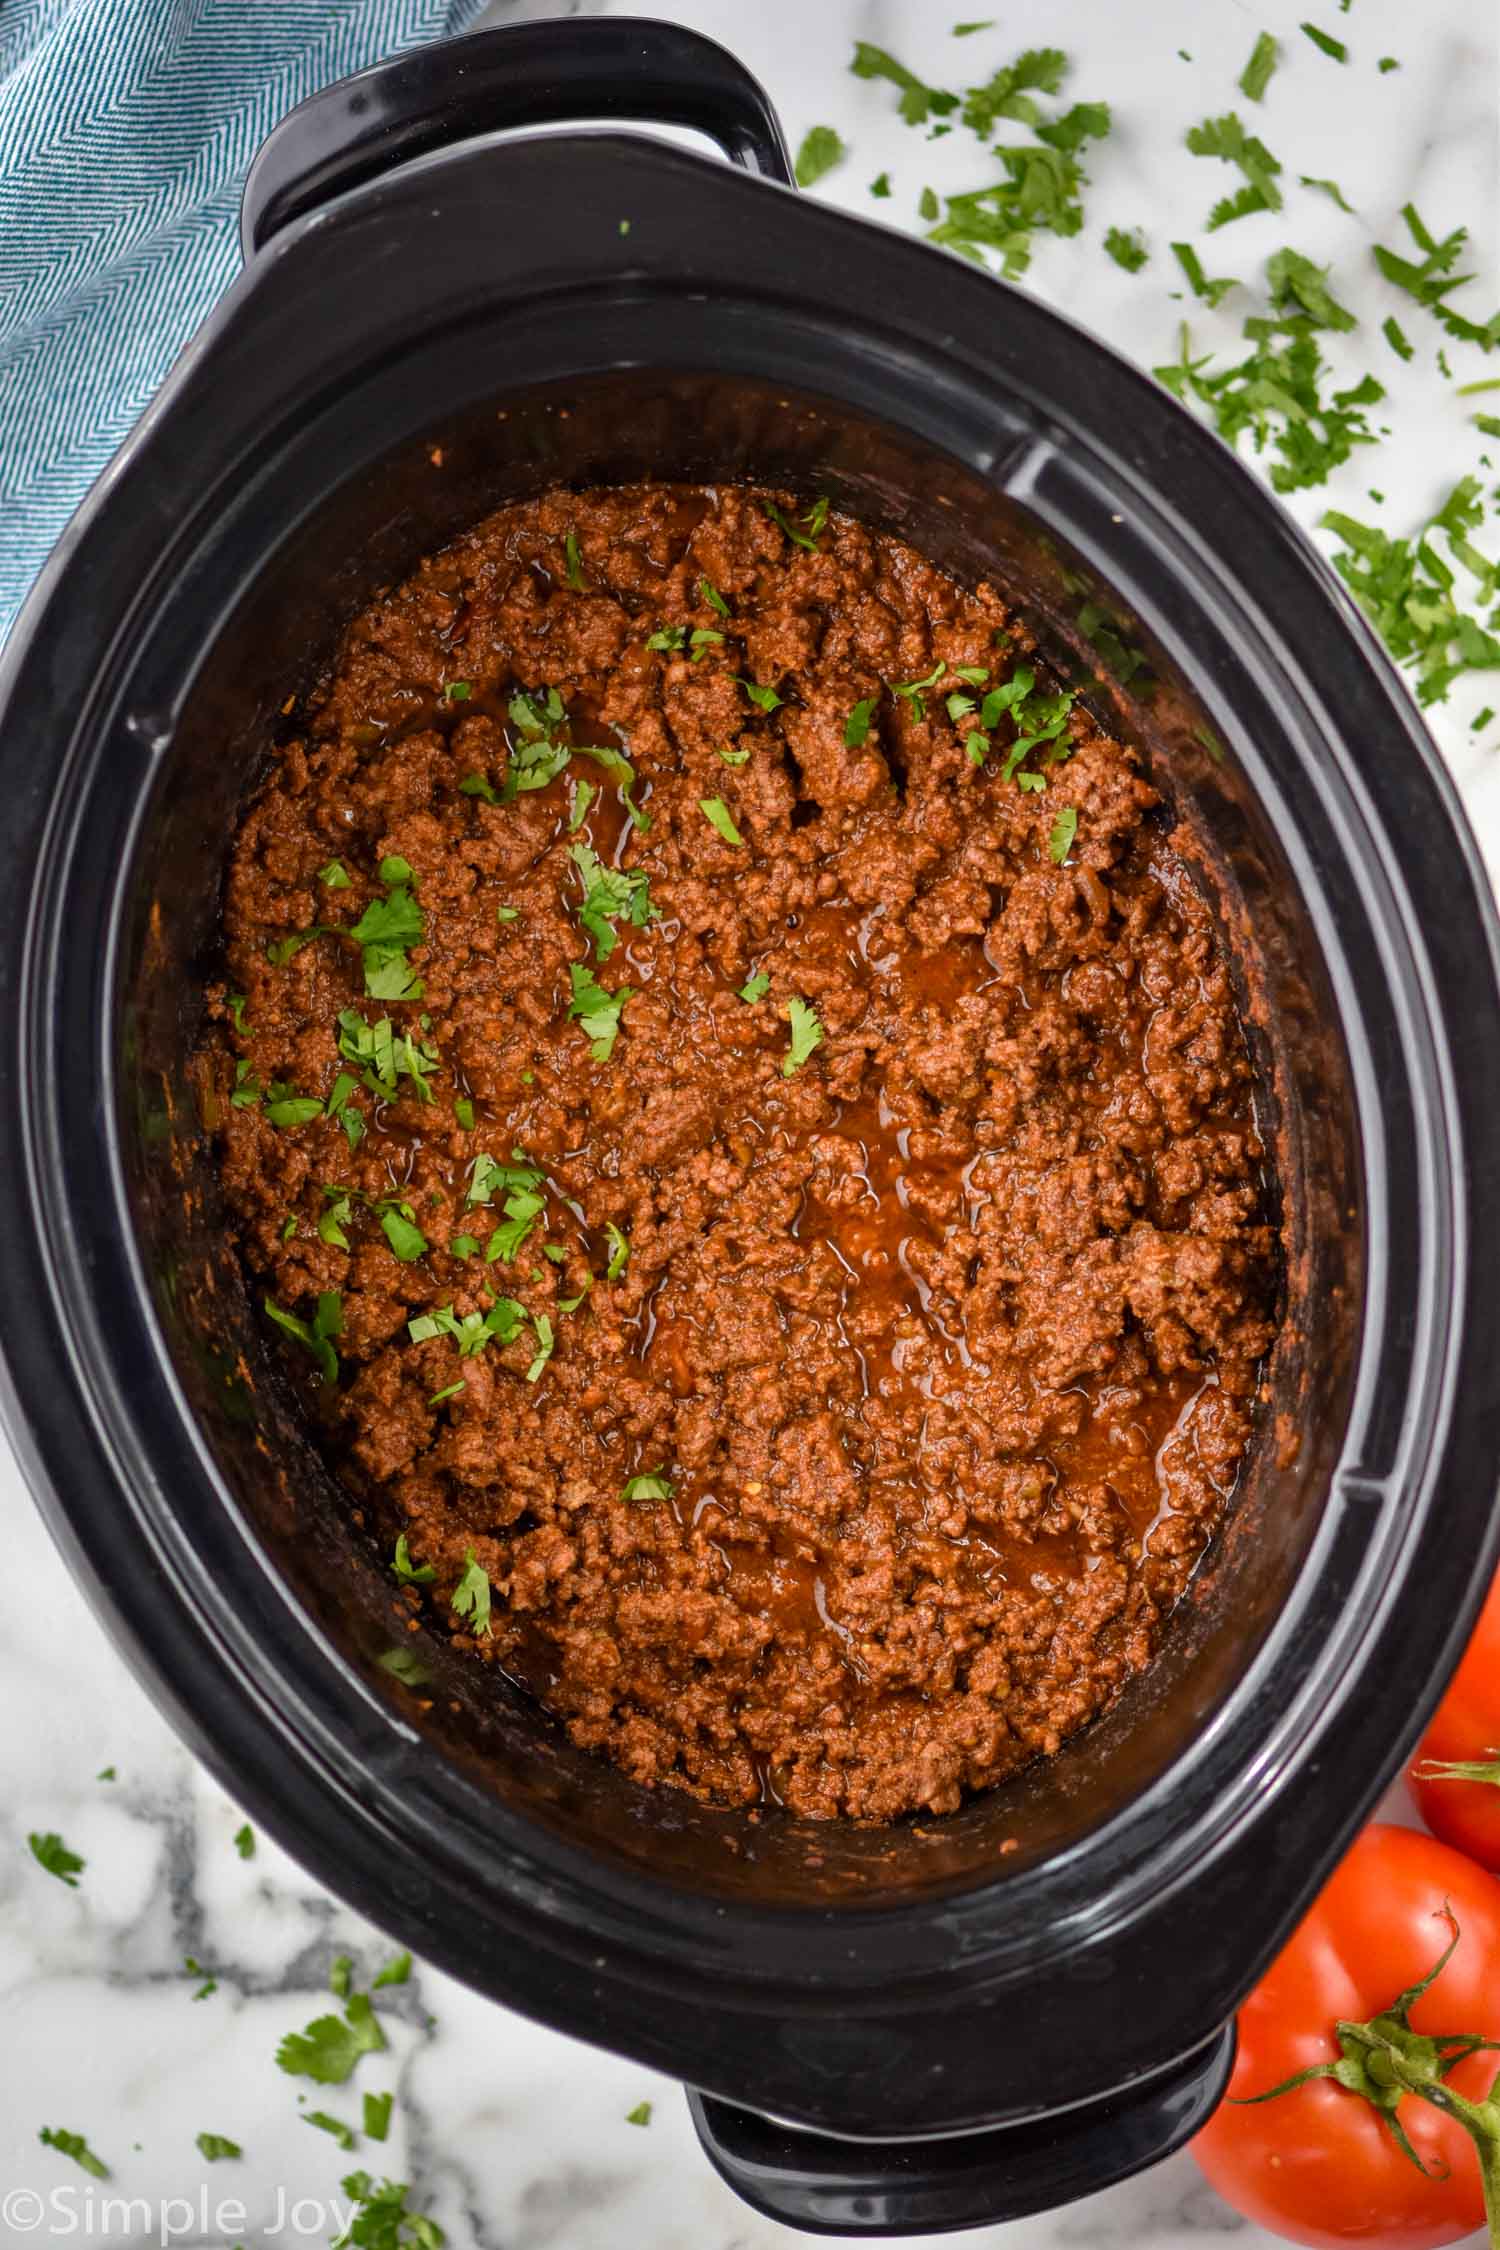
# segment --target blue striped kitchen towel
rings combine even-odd
[[[0,639],[72,510],[152,397],[177,354],[238,269],[237,202],[244,171],[265,133],[298,101],[327,83],[419,40],[465,29],[481,14],[485,0],[0,0]]]

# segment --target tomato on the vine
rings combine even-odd
[[[1492,1870],[1500,1871],[1500,1578],[1497,1574],[1462,1661],[1421,1742],[1409,1776],[1424,1820],[1434,1833]]]
[[[1492,2239],[1500,2245],[1500,2099],[1489,2099],[1500,2058],[1480,2043],[1500,2040],[1500,1883],[1466,1857],[1415,1831],[1377,1823],[1365,1831],[1240,2011],[1238,2055],[1226,2099],[1192,2146],[1211,2183],[1239,2212],[1289,2240],[1329,2250],[1360,2240],[1387,2250],[1436,2250],[1485,2224],[1485,2165],[1490,2175]]]

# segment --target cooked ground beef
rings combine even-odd
[[[355,620],[332,672],[291,725],[232,848],[225,914],[229,976],[202,1064],[238,1246],[261,1292],[293,1322],[288,1352],[359,1507],[420,1577],[396,1597],[529,1686],[572,1734],[640,1780],[819,1817],[939,1812],[1065,1740],[1144,1666],[1237,1480],[1269,1342],[1275,1265],[1247,1055],[1216,933],[1136,757],[1036,674],[1031,637],[993,587],[967,593],[901,542],[782,494],[659,487],[553,494],[496,514]]]

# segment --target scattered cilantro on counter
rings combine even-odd
[[[1237,219],[1258,211],[1281,209],[1283,199],[1276,181],[1283,167],[1257,137],[1247,134],[1237,114],[1230,112],[1188,129],[1186,145],[1193,154],[1232,163],[1244,174],[1245,186],[1214,206],[1205,224],[1211,232]]]
[[[85,1860],[69,1850],[61,1836],[55,1832],[33,1833],[28,1834],[28,1844],[33,1857],[44,1870],[71,1888],[78,1888],[77,1876],[85,1869]]]
[[[1279,60],[1279,43],[1270,33],[1262,32],[1258,38],[1238,82],[1240,90],[1248,100],[1261,101]]]
[[[827,125],[814,125],[804,136],[795,160],[794,175],[798,186],[805,189],[812,186],[843,161],[848,152],[845,144],[837,131]]]
[[[206,2162],[239,2159],[243,2157],[243,2148],[228,2137],[208,2131],[198,2133],[194,2144]]]
[[[1308,21],[1303,21],[1299,27],[1307,38],[1328,57],[1342,64],[1348,62],[1348,51],[1344,43]]]
[[[1148,262],[1150,254],[1139,229],[1126,230],[1116,226],[1109,228],[1104,238],[1104,250],[1125,271],[1133,273],[1140,271]]]
[[[384,2050],[387,2043],[368,1996],[357,1992],[349,1998],[341,2015],[330,2013],[314,2019],[302,2032],[285,2034],[276,2051],[277,2066],[289,2075],[303,2076],[321,2084],[345,2084],[363,2055]]]
[[[38,2138],[40,2142],[69,2158],[88,2174],[97,2179],[108,2179],[111,2175],[108,2165],[92,2151],[83,2135],[65,2128],[44,2128],[39,2131]]]
[[[633,2126],[646,2127],[650,2125],[654,2105],[648,2100],[643,2100],[626,2113],[625,2122]],[[960,31],[967,28],[981,28],[979,27],[955,27]]]
[[[362,2130],[366,2137],[379,2143],[387,2140],[394,2095],[388,2091],[380,2094],[366,2092],[362,2098]]]
[[[404,1984],[409,1981],[412,1968],[412,1954],[408,1951],[403,1951],[390,1959],[372,1979],[372,1990]]]
[[[1430,311],[1447,333],[1458,341],[1474,343],[1487,352],[1500,340],[1500,311],[1481,325],[1456,312],[1446,301],[1452,291],[1467,284],[1475,276],[1453,272],[1469,238],[1467,228],[1457,227],[1439,242],[1428,229],[1412,203],[1403,206],[1400,214],[1417,248],[1424,254],[1418,263],[1382,245],[1375,245],[1372,256],[1384,277]]]
[[[357,2170],[343,2178],[341,2186],[354,2207],[346,2230],[331,2244],[331,2250],[445,2250],[446,2236],[435,2220],[407,2210],[407,2199],[411,2191],[408,2184],[385,2180],[377,2186],[369,2173]]]
[[[1343,194],[1337,182],[1331,179],[1299,174],[1299,184],[1328,196],[1342,211],[1351,216],[1357,215]]]
[[[356,2146],[355,2134],[347,2123],[322,2110],[303,2112],[302,2121],[306,2124],[329,2134],[345,2152],[351,2152]]]
[[[1229,290],[1239,285],[1235,277],[1208,278],[1194,246],[1188,243],[1174,241],[1170,246],[1194,294],[1214,308]]]
[[[1468,672],[1500,667],[1500,636],[1493,628],[1500,620],[1493,611],[1487,623],[1460,605],[1458,567],[1467,572],[1476,585],[1471,600],[1493,604],[1500,581],[1500,565],[1475,546],[1470,535],[1484,523],[1484,509],[1478,477],[1463,477],[1431,519],[1409,541],[1393,537],[1338,510],[1328,511],[1320,521],[1342,542],[1333,562],[1398,662],[1415,671],[1418,701],[1425,706],[1446,699],[1455,681]],[[1435,542],[1440,534],[1453,561],[1441,554]]]
[[[256,1840],[254,1832],[249,1823],[244,1823],[236,1833],[233,1839],[234,1848],[243,1861],[254,1857],[256,1848]]]

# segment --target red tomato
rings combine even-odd
[[[1457,1852],[1412,1830],[1377,1823],[1364,1832],[1238,2015],[1239,2050],[1227,2097],[1192,2146],[1212,2185],[1242,2214],[1284,2238],[1328,2250],[1360,2240],[1387,2250],[1433,2250],[1481,2227],[1485,2217],[1478,2153],[1461,2126],[1412,2093],[1399,2102],[1399,2120],[1433,2177],[1425,2177],[1398,2148],[1381,2114],[1362,2096],[1326,2079],[1312,2082],[1255,2107],[1234,2106],[1312,2064],[1338,2060],[1337,2019],[1368,2023],[1431,1970],[1453,1935],[1442,1909],[1450,1905],[1462,1935],[1435,1985],[1411,2006],[1412,2029],[1420,2033],[1478,2033],[1500,2038],[1500,1883]],[[1446,2083],[1476,2101],[1488,2094],[1500,2056],[1480,2053],[1457,2062]]]
[[[1461,1664],[1422,1741],[1409,1777],[1424,1820],[1433,1832],[1494,1871],[1500,1871],[1500,1578],[1497,1574]],[[1437,1776],[1423,1770],[1429,1762],[1496,1764],[1496,1782]]]

